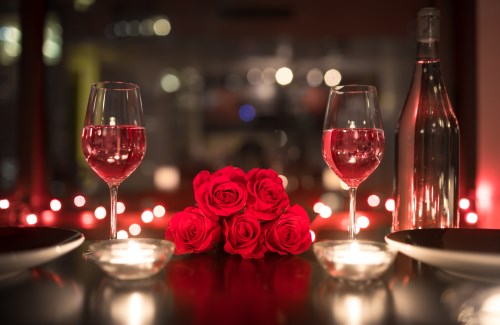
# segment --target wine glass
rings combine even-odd
[[[355,215],[356,205],[356,192],[358,187],[379,165],[383,155],[385,141],[378,101],[376,87],[367,85],[346,85],[331,88],[324,121],[322,144],[323,157],[326,163],[341,180],[349,186],[349,224],[348,229],[349,239],[356,239],[356,219]]]
[[[139,85],[123,82],[106,82],[94,82],[91,87],[81,140],[82,150],[88,164],[109,186],[111,199],[110,216],[110,239],[117,239],[117,194],[119,185],[138,167],[144,157],[146,149],[146,137],[143,119],[143,111]]]

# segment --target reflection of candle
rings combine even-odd
[[[111,254],[109,262],[112,264],[124,264],[131,265],[147,263],[153,263],[155,260],[155,253],[149,244],[144,247],[139,243],[134,242],[130,242],[125,246],[121,244],[111,248]]]

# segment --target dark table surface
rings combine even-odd
[[[84,258],[82,253],[91,241],[86,241],[82,246],[57,259],[11,278],[0,281],[0,324],[259,324],[479,324],[494,320],[487,324],[500,324],[500,285],[486,282],[474,282],[453,276],[400,254],[391,268],[381,279],[367,283],[348,283],[331,278],[320,266],[311,250],[297,256],[266,255],[265,259],[247,260],[222,252],[184,256],[174,256],[161,273],[142,281],[121,281],[108,277],[90,260]]]

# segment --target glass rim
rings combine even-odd
[[[135,84],[135,83],[119,81],[100,81],[96,82],[92,82],[91,87],[96,89],[113,90],[125,90],[123,91],[135,90],[139,89],[139,85]]]
[[[344,85],[338,85],[331,87],[331,91],[334,92],[340,93],[344,93],[348,92],[353,93],[360,92],[358,93],[369,92],[376,92],[376,87],[372,85],[360,84],[348,84]]]

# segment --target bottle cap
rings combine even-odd
[[[418,21],[417,28],[417,40],[421,42],[430,42],[439,41],[439,30],[440,12],[437,8],[431,7],[427,7],[420,9],[417,15]]]

